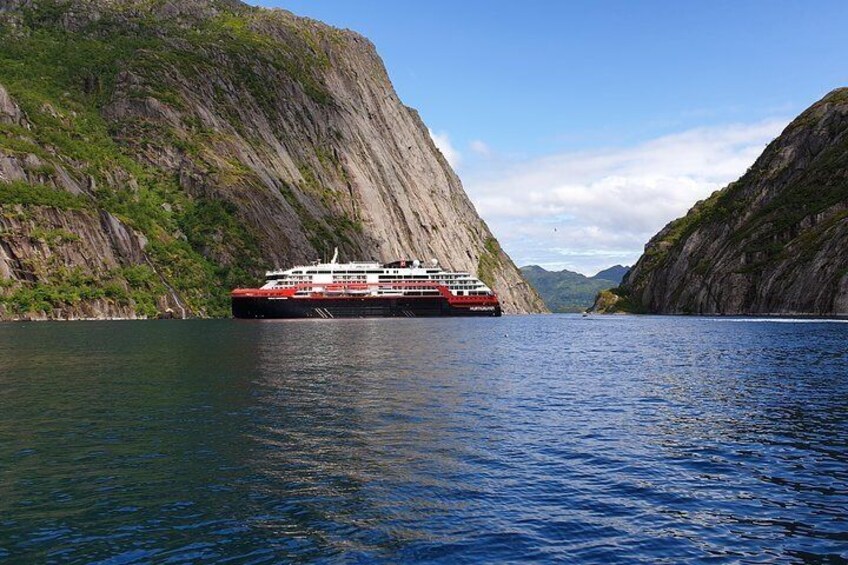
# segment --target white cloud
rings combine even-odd
[[[632,147],[565,153],[528,161],[510,163],[467,176],[465,184],[472,199],[518,265],[536,263],[555,268],[567,268],[589,274],[615,263],[632,264],[640,255],[646,242],[669,221],[682,215],[696,202],[740,176],[754,161],[767,143],[779,133],[788,120],[778,119],[756,123],[694,129],[648,141]]]
[[[472,152],[479,156],[484,157],[489,157],[492,155],[492,151],[490,147],[486,143],[481,140],[473,140],[469,145]]]
[[[448,133],[444,131],[436,133],[428,128],[430,136],[435,144],[442,153],[452,168],[457,169],[461,162],[461,154],[452,144]]]

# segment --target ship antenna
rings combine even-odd
[[[331,264],[337,264],[338,260],[339,250],[338,252],[338,247],[335,247],[333,257],[331,261]]]

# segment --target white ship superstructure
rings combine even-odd
[[[270,271],[266,273],[266,283],[261,289],[277,289],[297,287],[301,294],[337,289],[358,290],[367,290],[370,295],[395,295],[400,292],[406,295],[419,296],[423,294],[439,295],[438,286],[445,286],[453,296],[491,296],[494,292],[479,279],[466,272],[455,272],[443,270],[434,260],[429,266],[424,266],[418,259],[384,264],[378,262],[320,263],[283,270]]]
[[[499,301],[493,290],[478,278],[467,272],[445,271],[435,260],[426,265],[418,260],[401,260],[383,264],[375,261],[338,263],[336,254],[330,262],[299,266],[267,272],[264,286],[258,288],[236,289],[231,293],[234,316],[241,318],[308,318],[375,317],[462,316],[501,316],[501,309]]]

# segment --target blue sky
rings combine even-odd
[[[376,44],[402,101],[418,109],[459,174],[476,206],[517,263],[592,272],[614,262],[631,262],[637,258],[647,238],[698,200],[739,175],[789,120],[834,87],[848,85],[848,2],[717,1],[707,2],[577,2],[507,1],[267,0],[260,5],[279,7],[362,33]],[[597,207],[605,207],[618,221],[604,223]],[[637,202],[643,209],[633,217],[628,201]]]

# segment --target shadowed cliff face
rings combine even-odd
[[[445,267],[477,273],[499,293],[507,312],[541,311],[545,308],[476,213],[454,172],[434,145],[417,113],[401,103],[372,44],[361,36],[281,11],[254,8],[230,1],[0,1],[0,143],[0,230],[0,270],[5,276],[0,316],[151,315],[166,308],[202,315],[225,315],[229,288],[256,283],[263,270],[328,257],[337,246],[343,259],[437,258]],[[124,245],[114,244],[107,229],[124,232]],[[91,292],[73,294],[82,276]],[[98,290],[110,284],[110,295]]]
[[[686,216],[670,223],[646,245],[645,252],[616,293],[622,298],[615,306],[608,295],[599,310],[631,310],[663,313],[760,314],[771,313],[848,314],[848,89],[835,90],[796,118],[766,150],[742,178],[693,207]]]

